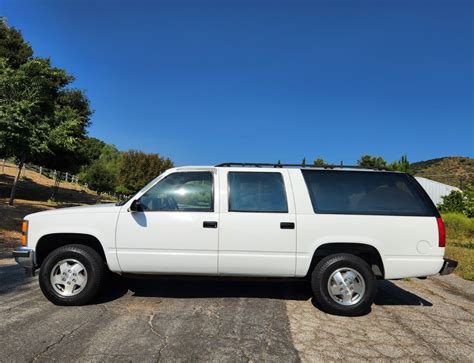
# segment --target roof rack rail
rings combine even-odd
[[[321,166],[308,165],[300,164],[294,164],[272,163],[252,163],[230,162],[226,162],[215,165],[215,167],[270,167],[277,168],[288,167],[311,168],[336,169],[334,168],[341,169],[339,168],[346,169],[364,169],[385,171],[389,169],[383,168],[373,168],[357,165],[346,165],[328,164]]]

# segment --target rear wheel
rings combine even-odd
[[[105,274],[105,265],[100,255],[93,249],[87,246],[76,244],[61,247],[55,250],[48,255],[41,266],[39,277],[39,281],[41,289],[45,296],[52,302],[57,305],[83,305],[88,303],[94,299],[98,293]]]
[[[369,265],[362,259],[354,255],[348,254],[334,254],[324,258],[317,264],[312,273],[311,278],[311,282],[314,298],[325,311],[333,314],[354,316],[363,314],[369,311],[376,295],[376,279]]]

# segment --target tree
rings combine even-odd
[[[363,155],[357,162],[358,165],[363,167],[377,169],[386,169],[387,167],[387,163],[382,157],[376,156],[376,157],[368,155]]]
[[[0,149],[8,156],[14,157],[18,162],[18,172],[12,187],[9,203],[12,206],[21,170],[25,162],[43,154],[53,155],[60,151],[73,151],[78,147],[79,139],[84,137],[86,128],[89,124],[90,111],[84,112],[88,107],[88,101],[79,108],[75,105],[65,101],[70,90],[65,88],[74,78],[61,69],[52,67],[49,60],[34,58],[21,65],[16,69],[9,67],[5,58],[0,58]]]
[[[99,140],[95,141],[88,141],[97,148],[102,142],[103,145],[97,157],[96,155],[97,149],[91,156],[95,157],[87,167],[79,174],[79,178],[87,183],[90,188],[100,193],[106,192],[111,193],[115,192],[117,186],[118,174],[118,168],[121,156],[121,154],[114,145],[104,143]]]
[[[34,58],[32,48],[23,38],[19,31],[9,26],[4,18],[0,18],[0,151],[7,156],[14,157],[18,163],[18,171],[11,190],[9,204],[12,205],[20,174],[26,160],[34,160],[45,155],[61,155],[76,151],[80,140],[85,137],[85,128],[89,126],[91,112],[88,99],[80,90],[65,88],[75,79],[62,69],[51,66],[49,59]]]
[[[103,141],[93,137],[86,137],[81,143],[79,147],[78,152],[82,158],[81,165],[88,165],[99,158],[103,149],[107,145]]]
[[[104,192],[110,193],[115,191],[117,177],[115,173],[107,167],[107,164],[99,159],[91,164],[83,175],[83,179],[88,185],[91,189],[96,191],[100,194]]]
[[[51,147],[55,156],[52,158],[50,154],[42,154],[34,158],[31,162],[51,169],[60,170],[64,172],[69,172],[73,174],[77,174],[96,160],[99,159],[102,150],[106,143],[96,138],[86,136],[84,139],[80,138],[78,141],[78,146],[76,150],[72,151],[56,151],[52,145]]]
[[[327,164],[322,158],[318,158],[313,161],[313,166],[322,167],[327,165]]]
[[[5,58],[8,66],[14,69],[19,68],[23,64],[32,59],[33,51],[31,47],[23,38],[20,31],[12,27],[9,27],[5,18],[0,18],[0,58]]]
[[[128,194],[138,191],[151,180],[159,175],[166,170],[173,167],[173,163],[170,159],[161,157],[157,154],[154,153],[150,154],[135,150],[130,150],[123,153],[119,164],[118,175],[118,187],[121,193]]]
[[[410,164],[406,155],[403,155],[400,159],[399,161],[395,161],[391,163],[387,168],[394,171],[398,171],[410,174],[412,174],[412,170],[411,169]]]

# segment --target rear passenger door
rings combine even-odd
[[[225,169],[221,168],[218,173],[221,185],[221,197],[219,235],[219,253],[218,268],[219,274],[228,275],[279,276],[294,276],[295,272],[296,234],[295,226],[296,222],[294,202],[287,170],[263,171],[259,170]]]

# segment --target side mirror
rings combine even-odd
[[[130,206],[129,209],[130,212],[135,212],[142,211],[142,209],[140,199],[135,199]]]

